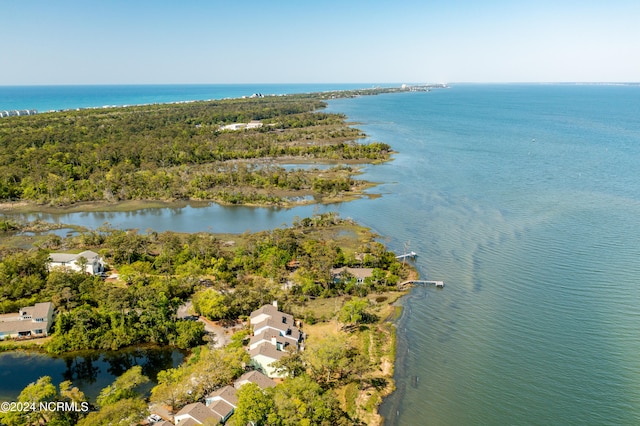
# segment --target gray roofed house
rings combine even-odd
[[[255,366],[262,370],[266,376],[272,378],[276,377],[280,378],[285,376],[283,373],[279,373],[272,364],[277,361],[278,361],[289,354],[286,352],[277,350],[276,347],[269,343],[264,342],[252,350],[249,351],[250,356]]]
[[[245,373],[236,380],[234,384],[234,388],[238,389],[245,384],[250,383],[254,383],[262,389],[271,388],[276,386],[276,382],[272,380],[262,373],[256,370]]]
[[[214,418],[219,421],[223,418],[221,416],[211,410],[199,401],[195,403],[189,404],[182,408],[174,417],[175,424],[181,426],[187,426],[191,424],[202,424],[210,418]]]
[[[279,311],[274,301],[274,304],[268,304],[263,306],[257,310],[253,311],[250,316],[250,324],[254,325],[264,321],[269,318],[280,322],[286,325],[291,326],[295,325],[293,321],[293,316]]]
[[[250,341],[249,351],[253,364],[257,369],[262,371],[269,377],[284,377],[284,375],[276,371],[272,364],[289,354],[284,350],[289,346],[293,347],[297,350],[302,340],[302,335],[299,329],[295,325],[293,316],[282,312],[277,309],[277,301],[270,305],[265,305],[253,312],[250,317],[250,322],[253,327],[253,335]]]
[[[255,334],[250,338],[249,345],[249,350],[253,349],[263,342],[268,342],[274,345],[279,350],[284,350],[287,345],[291,343],[291,342],[281,336],[280,331],[275,329],[267,328],[262,330],[259,334]]]
[[[207,407],[215,414],[220,417],[220,421],[225,423],[228,419],[233,413],[235,407],[229,404],[223,400],[218,400]]]
[[[18,313],[4,314],[0,316],[0,341],[8,337],[13,338],[23,338],[46,337],[53,323],[54,310],[52,302],[41,302],[31,306],[21,308]]]
[[[292,325],[282,323],[282,322],[272,318],[268,318],[254,325],[254,335],[258,335],[270,329],[278,332],[280,336],[287,339],[291,343],[296,344],[296,349],[301,338],[301,334],[298,328]]]
[[[238,400],[236,393],[236,389],[231,386],[225,386],[211,393],[205,398],[207,407],[208,406],[212,405],[213,402],[222,400],[226,402],[230,405],[235,408],[237,406]]]
[[[67,269],[79,272],[84,272],[94,275],[100,272],[104,271],[104,264],[98,253],[88,250],[77,254],[67,253],[50,253],[48,268],[50,270],[57,268]],[[83,271],[81,259],[85,259],[85,267]]]
[[[194,418],[187,418],[186,420],[182,421],[176,423],[176,425],[185,426],[197,426],[203,423],[193,419]]]

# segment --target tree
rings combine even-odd
[[[369,306],[369,301],[364,298],[354,298],[351,300],[346,302],[341,309],[338,315],[338,320],[344,324],[353,325],[357,325],[364,320],[368,319],[370,315],[367,310]]]
[[[189,360],[178,368],[166,370],[158,374],[158,385],[152,389],[151,402],[168,404],[173,407],[180,407],[203,398],[208,394],[218,388],[232,383],[233,379],[241,375],[244,371],[244,367],[249,361],[249,354],[242,348],[209,349],[205,347],[199,347],[192,355]]]
[[[148,414],[147,404],[145,402],[136,390],[139,386],[148,382],[150,379],[142,374],[142,368],[139,366],[134,366],[128,370],[119,377],[110,385],[102,389],[96,401],[100,409],[98,412],[91,413],[77,424],[81,426],[120,425],[125,425],[136,424]]]
[[[251,423],[256,426],[260,426],[265,425],[269,416],[273,414],[274,408],[273,391],[270,387],[264,390],[254,383],[247,383],[240,388],[236,393],[238,400],[237,406],[234,411],[233,420],[234,424],[238,426],[243,426]]]
[[[271,425],[286,426],[311,425],[337,425],[345,415],[339,407],[339,403],[331,393],[323,391],[319,384],[306,375],[288,379],[274,388],[274,402],[275,410],[268,416],[267,424]]]
[[[143,375],[141,366],[134,366],[128,370],[114,381],[112,384],[102,389],[96,401],[99,406],[102,407],[113,404],[123,399],[132,398],[138,396],[136,388],[141,385],[149,382],[149,378]]]
[[[204,325],[202,322],[184,321],[185,320],[176,322],[176,333],[177,333],[175,345],[182,349],[187,349],[202,344],[203,338],[205,333],[204,329]]]
[[[158,383],[152,390],[150,400],[153,403],[165,404],[173,408],[179,407],[187,404],[190,400],[191,387],[189,382],[190,372],[189,366],[186,364],[178,368],[170,369],[159,372],[157,377]]]
[[[28,404],[29,409],[20,411],[9,411],[3,415],[2,419],[8,426],[38,425],[47,422],[49,418],[46,411],[39,410],[39,404],[54,401],[58,395],[57,388],[52,384],[52,380],[50,376],[45,376],[38,379],[35,383],[31,383],[22,390],[17,399],[18,403]]]
[[[196,312],[206,317],[211,320],[226,319],[230,309],[230,301],[228,297],[210,288],[197,293],[193,297],[193,306]]]
[[[309,342],[306,349],[303,354],[303,360],[308,367],[312,378],[322,385],[327,387],[334,383],[339,381],[348,376],[361,364],[358,359],[358,352],[344,335],[331,335],[321,340],[314,342]]]
[[[279,374],[290,377],[296,377],[306,372],[306,370],[303,358],[301,352],[296,350],[292,350],[285,356],[279,360],[274,362],[272,365]]]
[[[79,422],[77,426],[129,426],[133,424],[137,424],[148,415],[148,410],[146,402],[140,398],[126,398],[100,408],[100,411],[91,413]]]
[[[73,387],[71,381],[65,381],[60,384],[59,401],[68,402],[77,408],[75,410],[61,411],[57,411],[53,414],[51,419],[48,424],[52,426],[67,426],[76,425],[88,409],[89,405],[86,397],[83,392],[76,387]]]

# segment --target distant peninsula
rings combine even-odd
[[[327,99],[419,90],[411,86],[279,96],[255,95],[247,98],[120,107],[70,110],[22,116],[0,118],[0,209],[20,207],[31,210],[55,207],[71,207],[89,203],[110,204],[128,201],[211,201],[223,204],[290,206],[295,204],[332,202],[360,195],[371,183],[355,178],[362,164],[388,161],[393,151],[388,144],[380,142],[360,143],[366,135],[347,124],[344,114],[322,112]]]

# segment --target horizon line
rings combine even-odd
[[[85,86],[228,86],[237,85],[239,86],[262,85],[356,85],[360,84],[365,85],[376,85],[429,84],[497,84],[501,85],[516,84],[527,84],[536,85],[555,84],[562,85],[566,84],[605,85],[639,85],[640,81],[458,81],[418,82],[414,81],[404,82],[395,81],[395,82],[305,82],[259,82],[219,83],[115,83],[45,83],[23,84],[0,84],[0,87],[61,87],[66,86],[70,87]]]

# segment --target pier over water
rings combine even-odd
[[[403,287],[407,285],[433,285],[437,287],[438,288],[444,288],[444,281],[438,280],[409,280],[399,284],[399,287]]]

